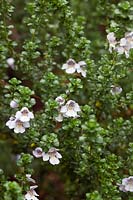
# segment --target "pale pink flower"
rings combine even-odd
[[[17,111],[15,117],[20,119],[22,122],[26,122],[31,121],[29,120],[34,118],[34,114],[33,113],[29,111],[27,107],[23,107],[20,111]]]
[[[81,61],[77,64],[79,64],[77,67],[77,71],[79,74],[80,72],[82,76],[85,77],[86,77],[87,70],[86,69],[86,63],[83,61]]]
[[[61,107],[60,113],[62,113],[64,117],[74,117],[75,118],[80,116],[77,114],[77,113],[81,111],[80,107],[79,107],[78,103],[74,102],[76,101],[70,100],[65,104],[65,105]]]
[[[7,60],[7,64],[8,64],[10,68],[14,69],[14,65],[15,61],[14,58],[8,58]]]
[[[112,95],[117,95],[121,93],[122,92],[122,88],[119,86],[112,85],[111,88],[110,92],[111,92]]]
[[[58,153],[58,149],[57,149],[53,147],[49,149],[48,153],[43,153],[43,161],[48,161],[49,159],[49,161],[52,165],[56,165],[60,163],[60,160],[58,160],[62,158],[62,157],[60,153]]]
[[[31,186],[29,191],[27,191],[27,193],[25,195],[25,200],[39,200],[37,197],[39,196],[34,189],[35,189],[39,186],[36,185],[35,186]]]
[[[125,38],[121,38],[119,44],[119,45],[116,49],[119,54],[121,54],[125,53],[126,58],[128,58],[129,57],[130,45],[128,42],[129,41]]]
[[[79,67],[79,64],[74,61],[76,60],[70,59],[64,64],[63,63],[62,69],[63,69],[67,72],[65,73],[71,74],[75,73],[77,68]]]
[[[13,108],[17,108],[18,106],[18,104],[16,100],[12,100],[10,103],[10,107]]]
[[[133,31],[131,32],[125,33],[125,37],[127,41],[130,46],[130,49],[133,48]]]
[[[23,122],[20,120],[16,118],[12,117],[6,122],[6,126],[10,127],[8,128],[10,129],[14,129],[14,132],[17,133],[24,133],[26,128],[29,128],[30,126],[29,122]]]
[[[33,151],[33,155],[37,158],[39,158],[43,156],[43,152],[42,148],[38,147],[34,150]]]
[[[35,180],[31,178],[31,174],[26,174],[26,177],[29,182],[35,183]]]
[[[113,32],[111,32],[107,35],[107,39],[109,43],[109,50],[111,53],[113,48],[114,50],[117,43],[115,35]]]
[[[133,176],[130,176],[130,177],[122,179],[122,184],[116,184],[118,185],[120,190],[124,192],[133,192]]]
[[[55,100],[60,106],[64,104],[65,103],[65,99],[63,97],[59,96],[58,96]]]

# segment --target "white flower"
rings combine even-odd
[[[38,187],[36,184],[35,186],[31,186],[29,191],[27,192],[25,196],[25,200],[40,200],[36,197],[39,196],[34,189]]]
[[[7,64],[13,69],[14,69],[14,65],[15,61],[13,58],[8,58],[7,60]]]
[[[130,176],[130,177],[122,179],[122,184],[117,184],[119,185],[119,189],[124,192],[129,192],[127,191],[132,192],[133,192],[133,176]]]
[[[24,133],[26,128],[29,128],[30,126],[29,122],[23,122],[20,120],[16,118],[12,117],[6,122],[6,126],[10,127],[8,128],[10,129],[14,129],[14,132],[17,133]]]
[[[26,174],[27,180],[30,182],[35,183],[35,180],[31,178],[31,174]]]
[[[60,112],[56,118],[55,116],[55,120],[59,122],[62,122],[63,120],[63,114],[61,113]]]
[[[129,56],[130,44],[126,38],[121,38],[119,44],[119,45],[116,49],[119,54],[121,54],[125,53],[126,58],[130,57]]]
[[[133,47],[133,32],[125,33],[125,37],[121,38],[119,42],[117,42],[113,32],[112,32],[108,34],[107,37],[107,38],[109,42],[109,50],[111,53],[113,48],[115,50],[119,53],[117,54],[121,54],[125,53],[126,58],[130,57],[129,56],[130,49],[132,49]]]
[[[76,60],[70,59],[66,62],[68,63],[63,64],[62,69],[63,69],[67,72],[65,73],[71,74],[75,73],[77,68],[79,67],[79,63],[78,65],[75,61]]]
[[[128,37],[133,38],[133,31],[131,32],[129,32],[125,33],[125,34],[126,39]]]
[[[43,156],[43,152],[42,148],[38,147],[33,151],[33,155],[37,158],[39,158]]]
[[[49,159],[49,162],[53,165],[59,164],[60,162],[60,160],[58,159],[62,158],[61,154],[59,152],[58,154],[58,149],[57,149],[53,147],[49,149],[48,153],[43,153],[43,161],[48,161]]]
[[[22,122],[26,122],[31,121],[29,120],[34,118],[34,117],[33,113],[29,111],[27,107],[23,107],[20,111],[17,111],[15,117],[20,119]]]
[[[59,107],[58,109],[59,113],[57,117],[55,117],[55,119],[56,121],[61,122],[63,121],[63,115],[64,114],[60,113],[60,106],[61,106],[65,103],[65,99],[63,97],[59,96],[55,99],[56,101],[57,103],[58,101]]]
[[[18,106],[18,102],[17,104],[16,100],[12,100],[10,103],[10,107],[13,108],[17,108]]]
[[[124,47],[118,46],[116,49],[118,53],[119,54],[123,54],[125,52]]]
[[[79,64],[77,67],[77,71],[79,74],[80,72],[82,76],[85,77],[86,77],[86,72],[87,74],[86,67],[86,63],[83,61],[81,61],[77,64]]]
[[[9,128],[9,129],[13,129],[15,126],[15,117],[10,117],[10,119],[6,122],[6,126],[10,127]]]
[[[116,95],[121,93],[122,92],[122,88],[118,86],[113,85],[112,84],[111,89],[110,91],[112,95]]]
[[[63,105],[65,103],[65,99],[63,97],[59,96],[54,100],[60,104],[58,105]]]
[[[60,113],[62,113],[64,117],[78,117],[80,116],[76,113],[78,112],[82,111],[81,110],[79,106],[75,101],[71,100],[69,100],[66,104],[66,105],[61,107]]]
[[[126,58],[130,57],[129,56],[129,52],[131,48],[132,50],[133,46],[133,32],[129,32],[131,33],[125,33],[125,38],[121,38],[120,43],[119,41],[119,46],[116,48],[119,54],[121,54],[125,53]]]
[[[122,47],[126,46],[127,42],[126,38],[121,38],[120,41],[120,46],[124,46]]]
[[[107,39],[109,43],[109,51],[112,52],[112,49],[115,49],[115,46],[117,42],[116,43],[116,38],[113,32],[111,32],[107,35]]]
[[[133,48],[133,32],[128,32],[130,33],[125,33],[125,37],[127,41],[130,46],[130,49]]]

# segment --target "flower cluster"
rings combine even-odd
[[[58,112],[59,110],[59,113],[58,115],[55,119],[56,121],[61,122],[63,121],[63,117],[68,117],[66,118],[71,117],[75,118],[79,117],[78,112],[82,111],[81,110],[78,104],[79,103],[74,102],[76,101],[71,100],[67,101],[65,105],[64,106],[65,100],[65,99],[60,96],[55,99],[58,103],[59,105]]]
[[[131,48],[132,50],[133,46],[133,32],[125,33],[125,37],[120,39],[120,41],[117,41],[114,33],[112,32],[111,32],[107,35],[107,39],[109,43],[109,51],[112,52],[112,50],[115,50],[119,53],[117,54],[121,54],[125,53],[126,58],[130,57],[129,56],[129,52]]]
[[[42,157],[43,159],[43,161],[49,161],[52,165],[56,165],[60,163],[60,160],[58,160],[62,158],[62,157],[60,153],[58,151],[60,150],[53,147],[51,147],[47,153],[43,152],[42,148],[38,147],[33,151],[33,155],[37,158],[38,158]]]
[[[24,133],[26,128],[29,128],[30,126],[30,119],[33,119],[34,118],[34,114],[33,113],[29,111],[27,107],[23,107],[21,110],[16,112],[15,117],[10,117],[10,119],[6,122],[6,126],[10,127],[8,128],[10,129],[14,129],[14,132],[17,133]]]
[[[120,190],[124,192],[133,192],[133,176],[130,176],[130,177],[122,179],[122,184],[118,184]]]
[[[65,73],[71,74],[76,73],[74,72],[81,73],[82,76],[85,77],[86,77],[86,72],[87,74],[86,67],[86,63],[83,61],[81,61],[77,63],[74,61],[76,60],[70,59],[64,64],[63,63],[62,69],[63,69],[67,72]]]
[[[29,189],[25,195],[25,196],[24,200],[40,200],[36,197],[39,196],[36,192],[35,189],[39,186],[35,185],[34,186],[30,186],[30,191]],[[31,174],[26,174],[26,177],[29,182],[36,183],[34,179],[31,178]]]

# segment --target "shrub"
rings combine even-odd
[[[0,189],[1,195],[0,199],[8,200],[37,199],[59,199],[63,200],[67,199],[76,200],[112,200],[133,199],[133,167],[132,163],[133,141],[132,133],[133,127],[133,86],[132,82],[133,44],[133,28],[132,24],[133,16],[133,1],[113,0],[109,1],[101,0],[81,0],[69,0],[37,0],[21,1],[17,0],[11,1],[2,0],[0,8],[0,92],[1,96],[0,101],[1,123],[0,146],[1,151],[0,164]],[[38,185],[38,195],[35,191]]]

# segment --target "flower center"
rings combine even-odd
[[[23,122],[22,122],[19,120],[17,120],[16,123],[18,127],[22,127],[23,126]]]
[[[72,110],[74,108],[75,104],[74,102],[70,102],[68,106],[68,109]]]
[[[28,115],[28,111],[27,110],[23,110],[21,113],[23,114],[21,115],[27,116]]]
[[[34,196],[33,191],[34,190],[31,190],[27,193],[29,193],[32,198]]]
[[[59,100],[58,98],[58,102],[61,103],[63,102],[63,99],[60,98]]]
[[[49,156],[55,156],[57,151],[55,150],[57,149],[52,148],[54,149],[50,149],[48,152]]]
[[[10,121],[14,121],[15,119],[15,117],[10,117]]]
[[[133,179],[129,179],[127,184],[129,187],[133,187]]]
[[[42,153],[42,151],[41,150],[37,150],[37,154],[41,155]]]
[[[76,63],[72,60],[69,60],[67,63],[69,67],[73,67],[75,64]]]
[[[120,88],[118,87],[112,87],[112,91],[115,93],[119,93],[120,92]]]

